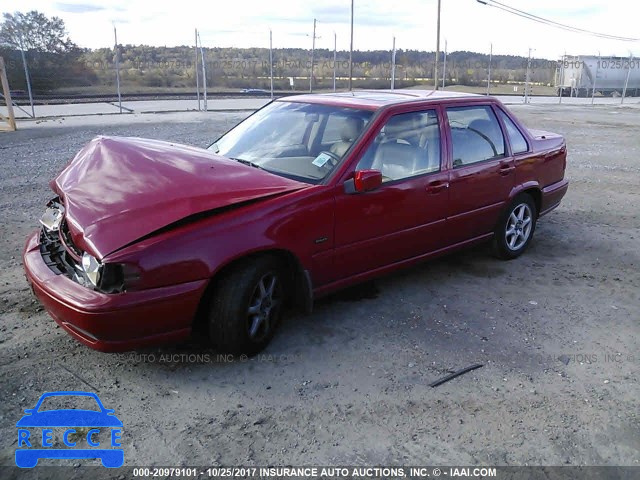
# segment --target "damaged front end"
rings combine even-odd
[[[88,252],[82,250],[74,243],[65,218],[65,210],[58,196],[47,203],[47,208],[40,220],[42,226],[39,238],[40,252],[45,263],[56,275],[63,275],[83,286],[105,293],[120,293],[133,286],[140,276],[135,266],[116,263],[103,263]]]

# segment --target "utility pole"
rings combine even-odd
[[[447,51],[447,41],[445,38],[445,45],[444,56],[443,67],[442,84],[442,88],[444,91],[445,85],[446,71]]]
[[[0,89],[6,104],[7,110],[7,118],[0,114],[0,120],[5,120],[9,126],[4,128],[0,127],[0,131],[5,130],[7,127],[9,131],[14,131],[17,129],[16,125],[12,99],[7,78],[5,65],[3,57],[0,56]]]
[[[119,51],[117,37],[117,32],[114,24],[114,41],[115,63],[116,75],[117,91],[119,106],[119,113],[122,114],[122,110],[121,95],[120,86],[119,63]]]
[[[274,93],[273,72],[273,57],[272,36],[272,31],[270,28],[269,33],[269,37],[270,45],[269,49],[270,67],[270,96],[272,100],[274,97]]]
[[[350,39],[350,43],[349,66],[349,81],[348,83],[349,91],[353,91],[353,48],[354,26],[354,0],[351,0],[351,20]]]
[[[440,39],[440,20],[441,4],[441,0],[438,0],[437,5],[437,36],[435,57],[434,76],[434,86],[435,90],[438,90],[438,65],[439,61]]]
[[[309,90],[311,94],[313,91],[313,85],[314,63],[315,46],[316,34],[316,25],[317,21],[314,17],[313,25],[313,29],[312,46],[311,54],[310,77],[310,86]]]
[[[591,102],[592,106],[594,103],[594,99],[596,87],[597,77],[598,72],[601,59],[600,58],[600,52],[599,50],[598,56],[598,60],[596,65],[596,69],[593,80],[592,93]]]
[[[205,57],[200,35],[198,34],[198,38],[200,46],[200,54],[202,66],[203,88],[203,100],[204,112],[208,111],[207,102],[207,89],[206,76]]]
[[[336,92],[336,72],[337,64],[336,66],[337,58],[337,36],[335,30],[334,33],[334,45],[333,66],[333,92]]]
[[[23,45],[21,41],[21,54],[25,75],[25,79],[27,86],[30,103],[32,114],[32,118],[36,119],[35,114],[32,92],[30,76],[27,63]]]
[[[492,42],[490,45],[490,51],[488,69],[487,89],[487,96],[490,95],[491,74],[492,51]]]
[[[393,39],[392,56],[391,82],[391,90],[395,90],[395,78],[396,56],[396,40],[394,35]]]
[[[627,89],[630,75],[631,68],[631,64],[633,60],[633,56],[631,53],[629,57],[629,62],[627,72],[625,83],[621,99],[621,104],[623,104]]]
[[[200,96],[199,76],[198,61],[198,32],[195,28],[195,62],[194,67],[196,79],[196,86],[198,106],[198,111],[201,111]]]
[[[532,48],[529,48],[529,52],[528,57],[526,73],[525,82],[524,102],[526,105],[529,101],[529,86],[530,74],[531,56]]]
[[[561,67],[561,74],[560,72],[561,78],[560,82],[561,84],[559,90],[559,104],[563,103],[562,102],[562,99],[564,87],[564,76],[565,78],[564,66],[566,59],[566,50],[565,50],[562,58]]]

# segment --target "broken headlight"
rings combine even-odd
[[[91,283],[95,287],[99,286],[100,281],[101,273],[103,265],[94,257],[89,254],[90,253],[85,252],[82,257],[82,269],[86,277]]]
[[[40,219],[40,222],[49,232],[58,231],[62,222],[64,215],[65,210],[57,197],[48,203],[45,212]]]
[[[85,252],[82,258],[82,271],[86,280],[96,289],[105,293],[119,293],[124,291],[129,288],[134,287],[140,278],[140,272],[139,268],[133,265],[120,263],[102,263],[94,257]]]

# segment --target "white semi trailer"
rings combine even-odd
[[[618,96],[624,94],[628,96],[640,96],[640,58],[626,57],[571,56],[563,56],[558,65],[556,72],[556,90],[558,95],[586,97],[592,95],[594,90],[596,94],[607,96]]]

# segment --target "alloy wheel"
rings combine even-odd
[[[261,277],[255,287],[251,298],[250,305],[247,311],[247,324],[248,334],[252,341],[259,342],[268,336],[277,313],[282,301],[281,285],[277,274],[273,273],[268,273]]]
[[[521,203],[514,208],[509,216],[506,227],[505,234],[506,246],[513,251],[517,251],[525,245],[531,235],[532,223],[532,214],[531,209],[527,203]]]

